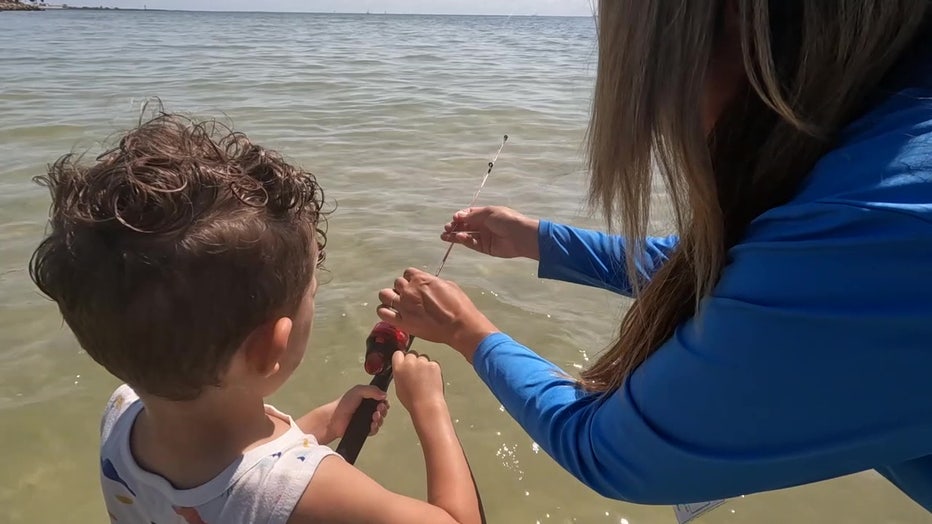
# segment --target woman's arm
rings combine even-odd
[[[932,265],[932,236],[927,223],[896,213],[840,205],[812,204],[772,213],[771,219],[759,221],[750,240],[736,247],[713,295],[704,301],[697,317],[687,322],[615,392],[601,397],[582,393],[553,365],[502,333],[490,334],[471,357],[476,371],[513,417],[557,462],[587,485],[608,497],[649,504],[698,502],[808,483],[878,467],[918,502],[932,509],[929,489],[916,489],[915,459],[932,454],[932,384],[927,375],[932,366]]]
[[[633,290],[626,271],[624,247],[626,243],[622,237],[541,220],[538,231],[538,241],[540,253],[538,272],[539,277],[592,286],[605,289],[630,297]],[[645,242],[645,259],[640,268],[643,277],[648,280],[665,262],[676,245],[677,236],[663,237],[648,237]]]
[[[625,255],[625,240],[620,237],[528,217],[509,208],[497,206],[464,209],[454,214],[452,221],[445,225],[441,240],[458,243],[476,251],[495,257],[506,258],[524,257],[539,262],[539,277],[583,284],[606,289],[629,296],[633,291],[626,272]],[[644,242],[645,258],[639,265],[642,280],[649,280],[669,257],[677,242],[677,237],[648,237]]]

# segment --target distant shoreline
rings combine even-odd
[[[494,14],[465,14],[443,13],[386,13],[344,12],[298,11],[255,11],[243,10],[235,11],[213,10],[186,10],[139,8],[128,8],[97,6],[92,7],[72,6],[63,7],[59,5],[41,7],[30,4],[22,4],[0,0],[0,11],[84,11],[93,10],[97,11],[156,12],[222,13],[227,14],[300,14],[323,15],[353,15],[376,16],[438,16],[461,17],[503,17],[526,18],[538,17],[543,18],[589,18],[591,15],[540,15],[532,14],[516,15]]]
[[[136,10],[134,9],[124,9],[113,7],[87,7],[69,6],[50,4],[37,4],[7,1],[0,0],[0,11],[44,11],[51,10],[55,11],[60,10]]]

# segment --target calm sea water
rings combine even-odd
[[[159,96],[168,110],[220,117],[316,173],[329,199],[340,204],[329,225],[328,280],[318,296],[318,318],[307,359],[290,383],[270,401],[297,416],[367,378],[362,369],[363,341],[375,319],[375,294],[409,264],[435,269],[445,247],[437,238],[442,224],[470,199],[504,133],[511,137],[481,198],[481,203],[510,205],[526,213],[597,228],[583,204],[585,184],[581,153],[596,54],[592,18],[467,17],[53,11],[0,14],[0,454],[0,523],[106,522],[97,479],[97,430],[102,405],[117,382],[95,366],[63,327],[54,305],[38,295],[24,269],[44,229],[48,195],[30,181],[48,162],[69,151],[99,150],[102,139],[133,124],[145,99]],[[672,508],[636,506],[602,499],[561,470],[514,423],[457,354],[419,341],[419,348],[443,363],[453,417],[478,479],[490,523],[674,523]],[[457,248],[444,272],[459,282],[499,327],[571,371],[582,368],[607,344],[626,303],[605,292],[537,280],[532,262],[492,260]],[[865,473],[815,485],[736,499],[700,520],[705,523],[915,523],[930,517],[876,475]],[[412,496],[425,497],[423,462],[409,418],[396,404],[381,435],[368,442],[357,464],[387,487]]]

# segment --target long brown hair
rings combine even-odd
[[[598,68],[589,134],[590,203],[602,209],[611,227],[617,224],[627,241],[624,265],[635,292],[635,301],[624,317],[617,340],[581,378],[581,385],[591,391],[610,391],[620,386],[625,378],[673,334],[676,326],[697,313],[701,299],[709,294],[719,278],[727,250],[739,241],[750,221],[763,212],[789,200],[816,161],[830,149],[839,130],[863,110],[868,99],[919,31],[929,7],[930,0],[601,0],[598,11]],[[725,9],[736,9],[745,80],[708,135],[702,128],[700,109],[707,68],[724,30]],[[648,280],[639,269],[650,213],[652,174],[659,173],[668,192],[679,242],[670,259]]]

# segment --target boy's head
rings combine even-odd
[[[235,355],[244,355],[246,366],[268,376],[289,374],[303,354],[311,327],[316,267],[324,257],[323,194],[313,175],[285,162],[280,155],[251,143],[247,137],[213,122],[201,122],[162,113],[122,137],[118,146],[98,157],[94,165],[80,165],[70,154],[60,158],[39,181],[51,189],[51,230],[33,255],[29,272],[39,288],[57,303],[62,315],[84,349],[100,364],[141,393],[173,400],[194,400],[205,387],[221,385]]]

